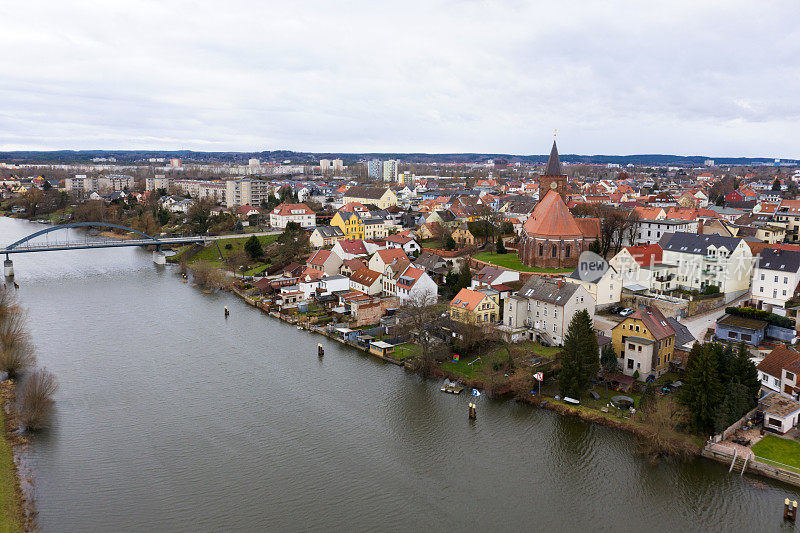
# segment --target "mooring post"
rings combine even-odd
[[[225,306],[224,309],[224,314],[225,318],[228,318],[229,316],[229,311],[227,306]]]
[[[13,277],[14,275],[14,271],[12,259],[11,261],[7,254],[5,259],[4,262],[4,275],[7,277]]]
[[[318,355],[319,357],[323,357],[324,355],[324,349],[321,343],[319,343],[318,346]]]
[[[476,403],[470,401],[469,406],[469,419],[474,420],[477,418],[477,414]]]
[[[786,497],[784,504],[784,511],[783,516],[784,520],[789,520],[793,522],[796,520],[797,507],[798,503],[797,501],[791,501]]]

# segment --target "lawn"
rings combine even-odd
[[[437,249],[441,248],[441,242],[437,240],[428,240],[426,241],[422,241],[419,245],[423,248],[432,248]]]
[[[550,359],[554,359],[562,349],[558,347],[547,347],[533,341],[525,341],[509,345],[516,361],[523,355],[524,359],[529,359],[532,354]],[[492,352],[492,356],[504,358],[507,357],[506,347],[502,345],[495,348]]]
[[[478,371],[482,368],[483,360],[483,356],[475,362],[476,356],[463,356],[457,361],[449,361],[441,364],[441,369],[458,375],[463,378],[472,379],[476,378]],[[470,366],[470,362],[474,362]]]
[[[392,355],[400,359],[404,359],[418,357],[422,354],[421,346],[414,344],[407,343],[402,345],[396,346]]]
[[[13,457],[10,443],[4,437],[0,437],[0,531],[22,531],[22,526],[20,519],[20,510],[18,507],[19,503],[17,499],[16,487],[13,469]],[[0,417],[0,432],[5,435],[5,422],[1,414]]]
[[[245,242],[251,237],[245,236],[243,237],[236,237],[216,240],[209,243],[206,247],[193,257],[192,262],[197,261],[207,261],[222,266],[219,258],[220,250],[226,259],[232,253],[243,250]],[[258,236],[263,248],[273,243],[277,239],[277,235]],[[231,244],[231,249],[226,249],[227,244]]]
[[[758,459],[765,459],[786,465],[790,467],[794,470],[800,472],[800,443],[790,439],[781,438],[774,435],[767,435],[757,443],[753,445],[751,449]]]
[[[547,273],[569,273],[573,271],[573,268],[563,269],[530,267],[523,264],[520,260],[517,254],[510,252],[506,254],[498,254],[490,252],[481,252],[473,255],[474,259],[486,262],[498,266],[510,269],[524,272]]]

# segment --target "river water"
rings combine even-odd
[[[28,309],[40,362],[59,377],[56,426],[35,439],[30,455],[39,525],[43,531],[395,530],[624,531],[667,530],[748,531],[781,529],[783,498],[800,499],[799,491],[779,483],[728,474],[726,466],[703,460],[652,465],[634,453],[634,442],[628,434],[511,402],[480,400],[477,422],[467,421],[467,397],[441,394],[437,385],[339,344],[279,322],[227,294],[207,295],[181,282],[173,268],[154,266],[148,251],[124,248],[25,254],[13,256],[21,300]],[[43,227],[37,224],[0,217],[0,244],[6,244]],[[326,347],[324,360],[315,355],[318,341]],[[226,304],[232,312],[228,320],[222,314]]]

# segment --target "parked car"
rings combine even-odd
[[[618,314],[623,308],[619,306],[613,306],[608,309],[609,313],[614,314]]]
[[[634,312],[634,310],[630,308],[624,308],[623,310],[619,312],[620,316],[626,317],[630,315]]]

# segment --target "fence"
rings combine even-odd
[[[744,416],[737,421],[732,424],[727,428],[720,434],[714,436],[714,441],[719,442],[727,439],[736,431],[751,417],[758,411],[758,406],[757,406],[744,415]]]

